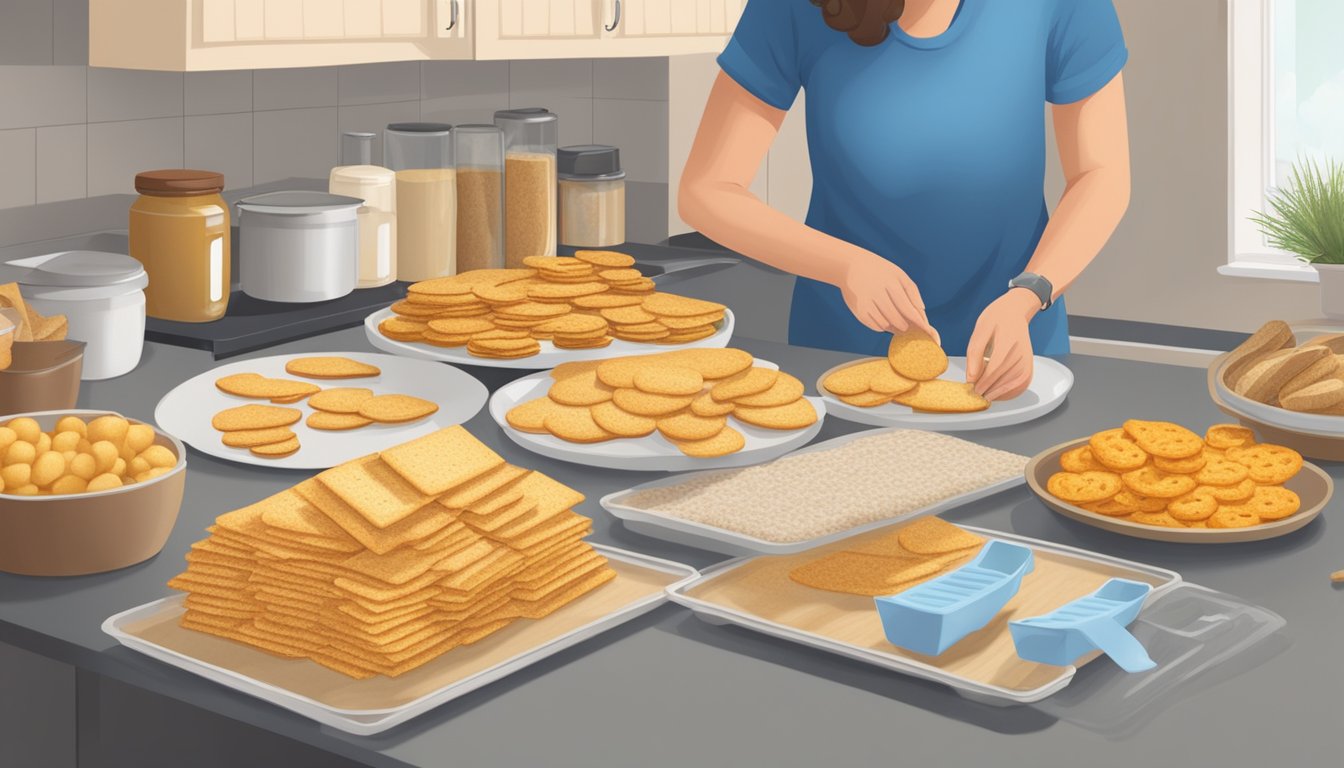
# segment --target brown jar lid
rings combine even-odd
[[[188,196],[219,193],[224,187],[224,177],[220,173],[208,171],[184,169],[165,169],[138,173],[135,178],[135,189],[141,194],[164,197]]]

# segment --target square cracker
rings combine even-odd
[[[477,439],[460,425],[440,430],[381,452],[380,457],[384,462],[422,494],[436,496],[482,475],[504,464],[504,459]]]
[[[452,515],[446,510],[435,504],[426,507],[385,528],[377,528],[315,477],[295,485],[295,490],[355,539],[375,553],[384,554],[399,546],[422,540],[434,535],[454,522]]]
[[[327,470],[316,476],[317,480],[338,496],[376,528],[386,528],[404,519],[433,501],[432,496],[423,493],[409,483],[375,454]]]

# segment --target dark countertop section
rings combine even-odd
[[[953,521],[1045,539],[1177,570],[1189,581],[1225,591],[1284,615],[1289,649],[1210,689],[1191,688],[1136,734],[1115,741],[1026,707],[994,708],[966,701],[945,688],[742,630],[706,625],[682,609],[669,605],[374,738],[347,735],[120,648],[99,629],[108,615],[167,595],[166,581],[183,567],[182,555],[215,516],[291,486],[309,474],[236,465],[191,452],[185,504],[165,551],[146,563],[108,574],[60,580],[0,575],[0,641],[370,765],[795,765],[856,764],[969,765],[1077,766],[1194,765],[1241,766],[1334,764],[1344,749],[1338,706],[1344,670],[1337,660],[1344,624],[1340,590],[1332,588],[1327,574],[1344,566],[1344,528],[1334,521],[1338,505],[1294,535],[1268,542],[1205,547],[1147,542],[1114,535],[1061,518],[1020,488],[947,514]],[[1067,404],[1036,423],[964,435],[983,444],[1029,454],[1135,416],[1201,425],[1224,420],[1207,399],[1203,370],[1075,356],[1066,360],[1078,379]],[[652,474],[596,470],[534,456],[513,445],[483,410],[466,426],[512,462],[542,471],[588,494],[580,511],[595,518],[594,540],[702,567],[724,558],[630,533],[596,504],[601,495],[651,479]],[[138,370],[118,379],[86,383],[80,407],[112,408],[145,420],[173,385],[215,365],[205,352],[150,343]],[[739,338],[734,342],[810,382],[848,355]],[[360,329],[348,329],[257,354],[370,349]],[[863,427],[832,417],[816,439],[828,439]],[[492,389],[517,374],[494,371],[485,378]]]

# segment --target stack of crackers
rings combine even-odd
[[[1047,481],[1047,491],[1056,498],[1095,513],[1146,525],[1176,528],[1243,528],[1288,518],[1301,509],[1298,494],[1282,486],[1302,469],[1303,457],[1291,448],[1256,442],[1253,430],[1238,425],[1222,424],[1209,427],[1203,438],[1180,425],[1159,421],[1128,420],[1122,427],[1094,433],[1086,444],[1061,454],[1060,470]]]
[[[583,539],[591,530],[591,520],[571,511],[585,497],[542,474],[512,466],[460,427],[453,427],[326,471],[272,497],[218,517],[207,538],[194,544],[186,557],[189,567],[168,585],[187,592],[182,626],[234,640],[283,657],[310,660],[355,678],[402,675],[455,648],[477,642],[520,618],[540,619],[611,580],[616,574]]]
[[[621,438],[641,438],[658,432],[687,456],[710,458],[734,453],[746,446],[743,434],[728,424],[729,416],[747,425],[779,430],[798,430],[814,424],[819,416],[804,395],[804,385],[794,376],[772,369],[754,366],[752,354],[738,349],[692,349],[662,353],[565,364],[551,370],[554,381],[546,396],[517,405],[505,417],[510,426],[523,432],[548,433],[572,443],[592,443]]]
[[[925,517],[875,536],[858,537],[840,549],[792,569],[788,577],[804,586],[827,591],[873,597],[893,595],[959,567],[976,554],[984,542],[983,538],[935,517]]]
[[[685,344],[712,336],[726,313],[724,305],[654,291],[654,282],[632,267],[635,259],[625,254],[607,251],[579,251],[575,257],[529,257],[523,260],[527,268],[476,270],[453,276],[419,282],[409,286],[407,298],[391,305],[396,316],[380,323],[379,332],[396,341],[421,342],[440,347],[465,347],[472,356],[513,360],[539,354],[541,341],[549,341],[558,349],[594,349],[608,346],[614,339],[640,343]]]
[[[1294,411],[1337,416],[1344,415],[1344,334],[1319,335],[1298,345],[1294,333],[1286,323],[1277,320],[1267,323],[1229,354],[1222,363],[1223,384],[1239,395],[1258,402]]]
[[[14,309],[15,327],[13,333],[13,341],[20,342],[45,341],[59,341],[65,339],[68,329],[68,318],[64,315],[42,316],[26,303],[21,294],[17,283],[0,284],[0,309]]]
[[[965,413],[986,410],[990,403],[967,383],[938,379],[948,369],[948,358],[939,345],[923,331],[912,330],[893,336],[887,357],[862,360],[832,373],[822,383],[822,387],[846,404],[866,408],[896,403],[924,413]]]
[[[438,404],[403,394],[375,395],[372,389],[360,387],[341,387],[325,389],[309,382],[267,377],[254,373],[240,373],[222,377],[216,381],[216,387],[226,393],[240,397],[268,400],[276,404],[294,404],[306,399],[314,411],[305,422],[308,427],[321,430],[350,430],[376,423],[404,423],[424,418],[438,411]],[[253,455],[265,458],[282,458],[296,453],[301,446],[297,436],[289,427],[303,418],[299,408],[258,405],[245,405],[224,410],[214,416],[212,426],[223,434],[222,441],[226,446],[249,449]],[[304,357],[286,362],[286,372],[298,376],[323,380],[377,377],[382,373],[378,367],[343,357]]]

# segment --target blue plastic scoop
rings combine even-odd
[[[952,572],[918,585],[894,596],[874,598],[887,640],[895,646],[925,655],[939,655],[966,636],[988,624],[1018,590],[1022,577],[1034,568],[1033,553],[1028,547],[992,539],[973,560]]]
[[[1046,615],[1010,622],[1010,630],[1019,656],[1026,660],[1065,667],[1086,653],[1101,650],[1127,672],[1142,672],[1156,667],[1144,647],[1126,628],[1137,616],[1151,588],[1148,584],[1113,577],[1093,593],[1073,601]]]

